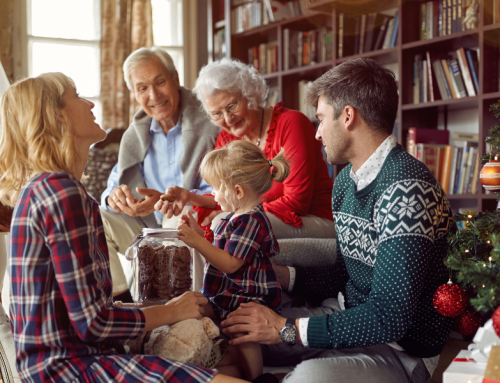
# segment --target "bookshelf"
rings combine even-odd
[[[500,33],[500,21],[494,14],[500,6],[500,0],[480,0],[478,10],[479,22],[477,28],[457,32],[420,41],[420,6],[426,1],[392,0],[307,0],[308,13],[260,26],[238,33],[233,33],[231,11],[245,2],[244,1],[218,0],[208,0],[208,37],[209,57],[214,60],[213,37],[225,27],[224,41],[226,55],[248,63],[248,48],[260,44],[277,43],[277,71],[263,75],[270,88],[277,89],[278,97],[288,108],[299,109],[299,82],[314,80],[333,67],[349,59],[360,57],[369,57],[394,70],[398,83],[400,102],[395,131],[399,142],[405,146],[408,128],[416,126],[437,129],[460,129],[461,121],[466,120],[478,137],[480,157],[485,151],[484,139],[495,120],[488,107],[500,99],[499,79]],[[478,69],[479,87],[477,95],[458,99],[438,99],[432,102],[413,103],[414,59],[417,54],[453,52],[462,47],[466,49],[477,49],[480,53]],[[393,47],[338,57],[339,32],[339,14],[354,17],[372,12],[386,13],[397,10],[399,21],[397,28],[397,38]],[[333,30],[332,59],[310,65],[284,70],[284,29],[306,31],[326,27]],[[481,186],[476,194],[450,194],[449,199],[454,209],[474,207],[479,211],[495,209],[497,203],[495,194],[487,194]],[[341,166],[333,166],[333,178],[341,170]],[[467,6],[469,0],[455,0]]]

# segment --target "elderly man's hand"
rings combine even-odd
[[[230,313],[227,318],[222,323],[224,334],[243,333],[247,333],[247,335],[228,341],[232,345],[236,345],[247,342],[254,342],[262,344],[276,344],[282,342],[278,332],[285,326],[286,320],[267,307],[252,302],[241,304],[239,309]]]
[[[134,197],[127,185],[121,185],[113,190],[107,200],[108,205],[116,211],[120,213],[124,213],[132,217],[139,216],[146,216],[154,212],[154,205],[159,200],[161,193],[153,189],[143,188],[136,188],[136,190],[139,194],[144,195],[143,199],[139,200]]]
[[[178,216],[182,211],[188,200],[190,192],[182,187],[172,186],[167,189],[165,193],[175,198],[173,202],[158,200],[153,208],[158,211],[159,211],[166,216],[167,220],[173,216]]]

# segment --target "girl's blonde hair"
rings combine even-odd
[[[45,172],[61,172],[70,173],[77,159],[77,150],[64,109],[65,105],[63,95],[67,88],[75,88],[74,82],[62,73],[46,73],[37,77],[21,80],[9,87],[0,100],[0,158],[0,202],[6,205],[14,206],[21,189],[33,176]]]
[[[289,174],[289,162],[285,157],[283,149],[271,160],[268,160],[263,152],[255,145],[247,141],[239,140],[230,143],[227,147],[212,151],[206,155],[202,162],[200,169],[201,176],[212,186],[221,191],[231,190],[236,185],[248,185],[259,196],[271,189],[273,181],[282,182],[286,179]]]

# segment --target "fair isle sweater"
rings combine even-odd
[[[298,268],[294,290],[319,299],[335,297],[340,290],[346,297],[346,310],[329,315],[310,318],[307,331],[308,346],[314,348],[351,348],[396,342],[411,355],[424,358],[432,357],[440,353],[449,335],[453,319],[440,316],[433,307],[432,298],[437,287],[446,282],[448,274],[444,261],[447,251],[447,234],[454,226],[451,209],[443,190],[426,166],[405,152],[399,144],[391,150],[374,182],[357,192],[354,181],[349,176],[351,165],[344,168],[335,181],[332,204],[337,236],[337,261],[335,265],[319,270]]]

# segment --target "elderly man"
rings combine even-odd
[[[283,288],[322,302],[319,307],[312,309],[300,308],[284,309],[282,318],[269,309],[252,303],[244,304],[222,323],[225,333],[249,333],[230,342],[234,344],[250,341],[271,345],[263,347],[265,363],[271,365],[300,363],[284,382],[378,382],[382,383],[425,382],[432,373],[450,332],[452,319],[441,316],[433,307],[432,298],[436,288],[447,281],[448,272],[443,262],[447,251],[447,234],[454,226],[449,203],[441,187],[426,167],[407,153],[392,133],[398,107],[398,93],[393,73],[370,59],[348,60],[331,70],[313,83],[308,93],[308,102],[317,108],[317,117],[320,122],[316,137],[323,142],[328,161],[333,164],[349,163],[340,173],[335,181],[332,204],[337,236],[337,260],[334,266],[316,269],[276,267]]]
[[[128,263],[122,255],[130,245],[134,235],[141,233],[143,227],[160,227],[163,215],[159,212],[154,212],[154,205],[167,188],[174,185],[181,186],[188,190],[198,190],[201,194],[211,191],[211,187],[202,180],[198,172],[199,164],[206,153],[213,149],[220,129],[210,121],[196,97],[190,90],[180,86],[178,75],[170,55],[161,48],[141,48],[131,54],[124,63],[124,75],[128,88],[134,92],[135,99],[141,107],[123,136],[120,146],[118,161],[108,180],[108,188],[102,193],[101,209],[109,250],[114,293],[115,299],[130,301],[127,282],[120,257],[126,270]],[[168,215],[178,215],[181,211],[173,211]]]

